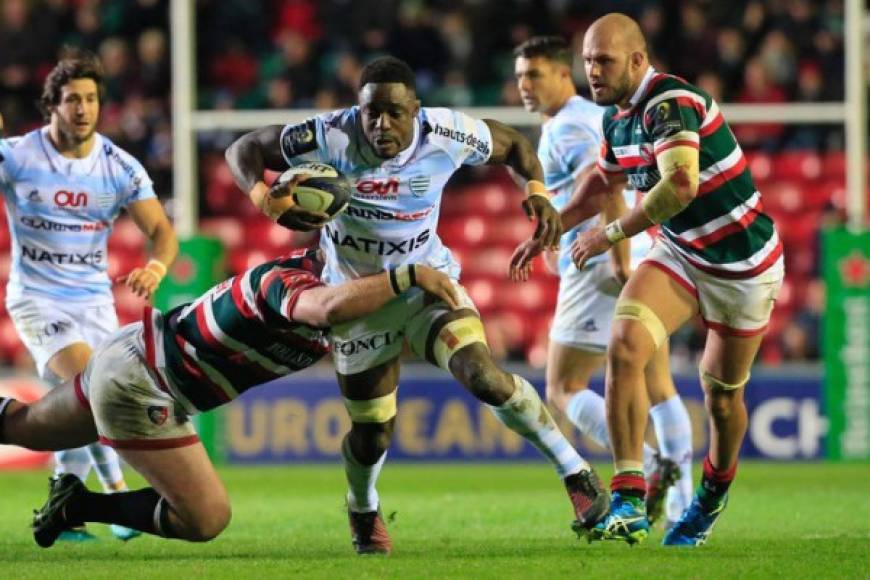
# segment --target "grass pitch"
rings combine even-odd
[[[551,470],[543,464],[515,465],[447,465],[425,466],[388,464],[382,475],[380,490],[396,552],[391,557],[357,557],[352,551],[343,503],[344,484],[341,466],[252,468],[230,467],[220,469],[233,503],[234,515],[229,528],[214,542],[199,545],[144,536],[125,544],[111,538],[106,526],[90,526],[101,540],[82,544],[57,544],[47,551],[34,545],[28,526],[30,509],[43,504],[47,488],[45,472],[0,473],[0,561],[3,578],[203,578],[323,577],[336,578],[596,578],[600,577],[695,578],[870,578],[870,465],[772,464],[742,463],[728,508],[707,547],[688,550],[662,547],[660,529],[644,544],[631,548],[621,543],[579,542],[570,530],[571,512],[565,493]],[[130,485],[139,487],[143,480],[132,475]]]

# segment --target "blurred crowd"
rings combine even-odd
[[[329,109],[354,103],[360,70],[371,58],[388,52],[404,59],[417,71],[419,91],[426,105],[460,106],[520,105],[513,78],[512,48],[536,33],[561,34],[580,50],[583,32],[592,20],[606,11],[621,11],[636,17],[648,38],[652,61],[659,69],[681,75],[724,102],[765,103],[838,101],[843,99],[843,0],[752,0],[741,2],[682,0],[590,2],[567,0],[196,0],[197,97],[200,109],[308,108]],[[107,89],[100,130],[146,164],[162,197],[171,192],[170,52],[168,28],[168,0],[0,0],[0,112],[5,117],[7,133],[21,133],[43,122],[35,105],[44,79],[64,44],[83,46],[99,54],[106,69]],[[734,127],[745,150],[808,149],[821,152],[842,149],[842,127],[763,125]],[[817,358],[817,320],[809,315],[794,317],[800,332],[783,333],[785,358]],[[202,152],[201,190],[206,193],[221,159],[218,152]],[[579,58],[574,76],[582,93],[586,81]],[[226,137],[201,140],[201,148],[226,144]],[[206,217],[216,209],[204,198],[201,209]],[[694,349],[691,336],[679,344]]]

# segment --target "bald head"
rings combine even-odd
[[[627,107],[629,100],[640,83],[648,67],[648,58],[645,38],[637,22],[622,13],[610,13],[596,20],[585,33],[583,45],[583,58],[593,97],[596,102],[603,105],[615,104],[620,107]]]
[[[607,43],[614,47],[629,52],[640,52],[647,54],[646,41],[638,24],[635,20],[621,13],[610,13],[596,20],[587,31],[584,40],[584,46],[587,39],[599,43]]]

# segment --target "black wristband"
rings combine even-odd
[[[390,267],[388,271],[389,273],[389,278],[390,282],[393,292],[397,295],[402,294],[398,283],[396,271],[397,267]]]

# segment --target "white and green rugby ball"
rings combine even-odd
[[[297,175],[304,175],[308,178],[295,187],[292,194],[296,204],[310,211],[323,212],[332,218],[345,210],[352,196],[352,186],[348,179],[336,169],[330,165],[316,162],[306,162],[289,168],[279,176],[278,183],[282,183],[291,179]]]

